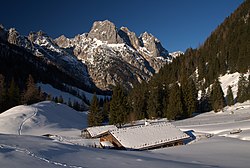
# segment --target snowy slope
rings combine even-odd
[[[53,97],[58,97],[58,99],[61,95],[66,103],[67,103],[69,99],[73,102],[75,101],[80,103],[80,105],[83,101],[79,98],[69,93],[65,92],[62,91],[55,88],[49,84],[37,83],[37,86],[41,88],[41,92],[42,91],[48,94],[49,94]],[[84,95],[86,99],[87,99],[90,103],[94,94],[92,93],[87,92],[82,90],[78,88],[67,85],[67,87],[68,87],[75,91],[80,95]],[[104,100],[106,98],[110,98],[110,96],[102,95],[97,95],[98,99],[102,99]]]
[[[237,95],[238,85],[238,83],[240,75],[240,73],[236,72],[232,74],[225,74],[225,75],[220,77],[219,80],[221,82],[221,86],[225,96],[226,96],[228,87],[230,85],[232,87],[232,91],[235,99]],[[248,73],[244,74],[245,77],[247,78],[249,74],[250,73]]]
[[[38,135],[38,136],[46,134],[59,134],[64,131],[71,131],[76,130],[80,136],[80,130],[87,126],[86,113],[81,113],[74,110],[63,104],[57,104],[53,102],[48,101],[44,101],[30,106],[21,105],[10,109],[1,114],[0,115],[0,133],[10,134],[29,135]]]
[[[27,168],[36,166],[36,168],[51,167],[62,167],[77,168],[90,167],[117,168],[140,167],[149,168],[156,167],[163,168],[167,167],[180,168],[221,167],[219,168],[248,168],[250,164],[250,101],[230,107],[226,107],[224,112],[214,113],[213,111],[198,115],[192,118],[174,122],[173,124],[179,128],[186,131],[192,130],[194,135],[196,135],[196,140],[189,144],[177,147],[165,148],[149,151],[123,151],[103,149],[87,148],[78,145],[86,145],[87,141],[83,141],[76,137],[76,129],[80,135],[80,129],[86,126],[86,114],[80,113],[80,114],[64,105],[54,103],[46,101],[29,106],[18,106],[0,114],[0,157],[1,167],[7,168],[12,167]],[[26,135],[40,135],[46,133],[56,133],[57,136],[52,139],[38,136],[30,136]],[[229,134],[230,130],[242,128],[242,132],[237,134]],[[209,138],[204,137],[202,139],[198,136],[207,133],[214,134]],[[12,133],[16,135],[7,135],[2,133]],[[22,136],[17,135],[20,130]],[[95,140],[95,143],[99,142]]]

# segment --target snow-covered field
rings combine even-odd
[[[194,134],[195,139],[186,145],[182,146],[145,151],[127,151],[92,148],[87,146],[97,145],[98,140],[88,140],[80,138],[80,133],[81,129],[87,126],[86,113],[80,113],[62,104],[45,101],[29,106],[18,106],[0,114],[0,159],[1,167],[7,168],[12,167],[18,167],[25,168],[34,167],[38,168],[43,167],[68,167],[72,168],[99,167],[117,167],[121,168],[136,167],[151,167],[195,168],[206,167],[238,168],[243,167],[248,168],[250,164],[250,101],[230,107],[226,107],[223,112],[216,113],[212,112],[201,114],[189,119],[173,122],[180,129]],[[235,134],[229,134],[234,130],[242,129],[242,132]],[[51,138],[40,136],[45,134],[54,134]],[[210,139],[205,135],[211,135]]]

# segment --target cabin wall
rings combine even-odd
[[[100,138],[101,143],[103,141],[108,141],[112,143],[116,148],[124,148],[118,141],[114,136],[113,138],[113,135],[109,133],[109,134],[106,135]]]

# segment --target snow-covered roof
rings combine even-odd
[[[131,149],[140,149],[167,143],[169,142],[187,138],[189,138],[189,136],[180,130],[170,123],[159,123],[157,124],[145,125],[130,127],[118,129],[111,131],[110,132],[119,142],[123,147]]]
[[[102,134],[108,131],[114,130],[118,128],[114,125],[104,125],[106,126],[101,126],[89,127],[85,129],[90,133],[91,137],[97,137],[97,136]]]

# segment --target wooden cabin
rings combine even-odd
[[[100,138],[100,142],[104,144],[106,143],[103,142],[110,142],[106,144],[113,144],[108,147],[113,147],[117,149],[138,150],[146,150],[159,148],[175,146],[184,144],[184,141],[190,138],[187,134],[183,132],[172,124],[170,123],[154,123],[156,124],[142,125],[136,126],[117,129],[112,130],[108,131],[105,135]]]

